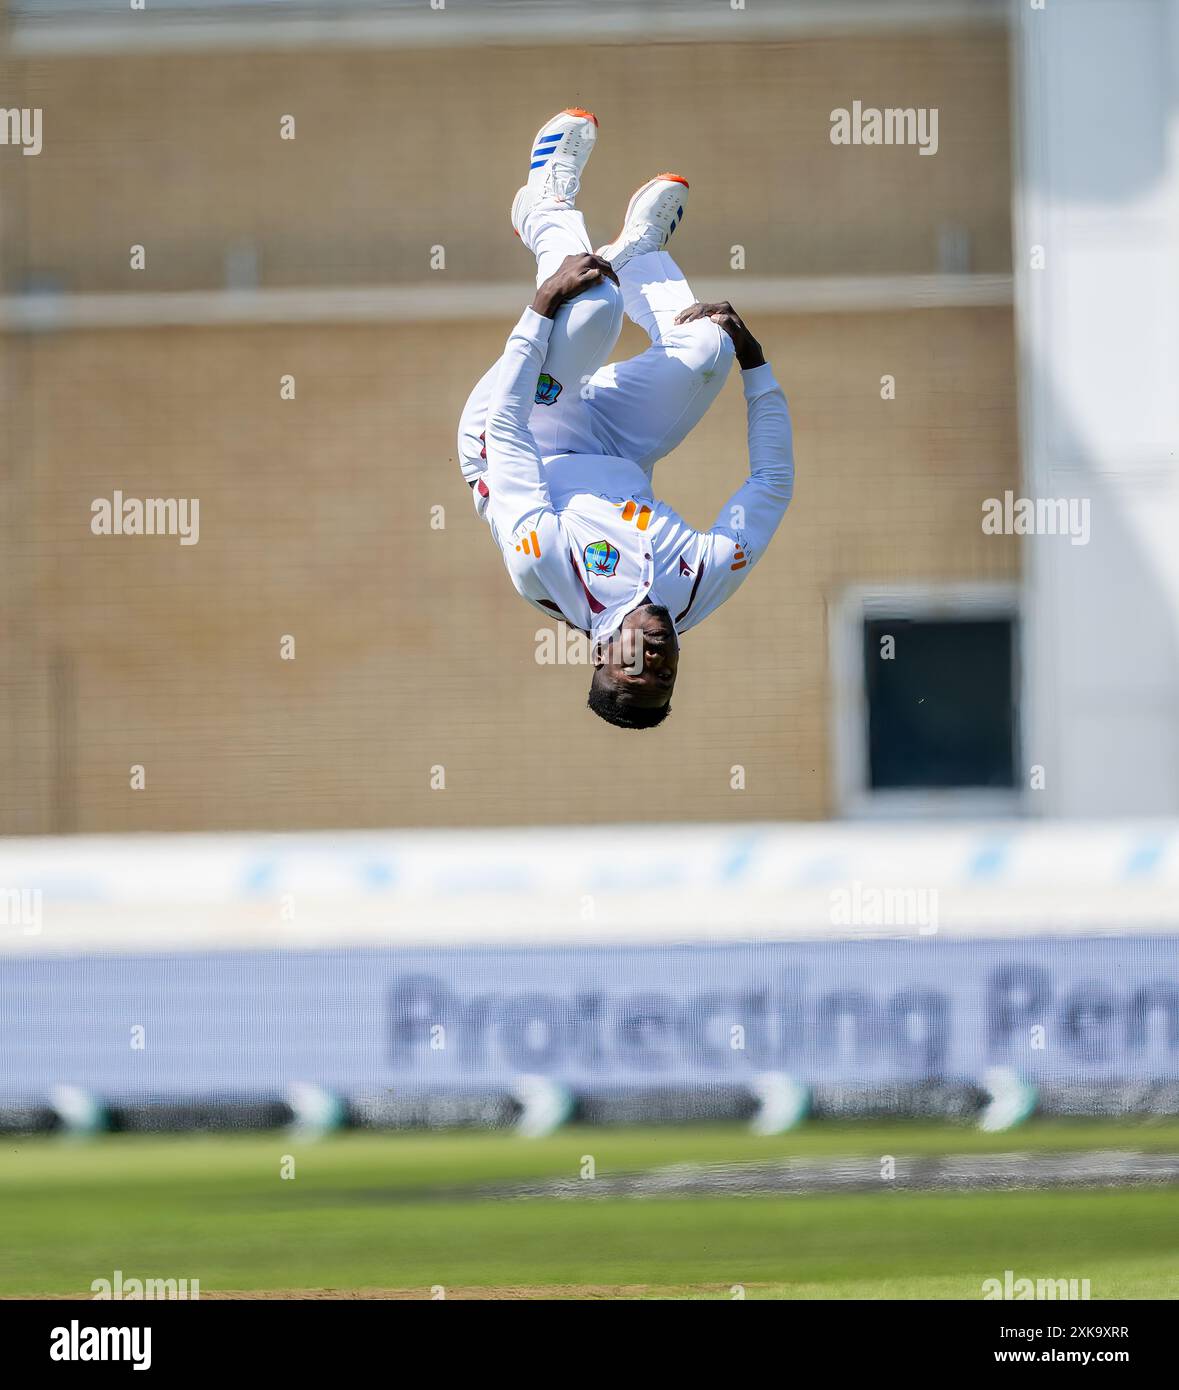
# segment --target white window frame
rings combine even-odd
[[[865,620],[884,618],[938,620],[1006,618],[1017,624],[1013,653],[1013,700],[1016,711],[1015,734],[1016,776],[1022,764],[1023,694],[1019,630],[1021,589],[1016,582],[979,582],[975,583],[908,583],[885,585],[854,585],[844,590],[828,607],[834,792],[837,814],[852,818],[891,817],[988,818],[1021,814],[1026,808],[1026,791],[1018,784],[1011,789],[973,788],[872,790],[868,784],[868,705],[864,665],[863,628]]]

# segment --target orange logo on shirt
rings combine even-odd
[[[622,506],[621,519],[628,522],[634,519],[637,529],[644,532],[648,527],[652,514],[652,508],[645,503],[640,506],[633,499],[628,501]]]

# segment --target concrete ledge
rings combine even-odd
[[[151,327],[355,323],[508,321],[516,318],[531,296],[527,283],[459,284],[352,287],[6,296],[0,298],[0,331],[15,333]],[[735,275],[695,281],[696,292],[705,300],[729,299],[760,314],[791,314],[884,312],[920,309],[1011,306],[1014,295],[1011,275],[907,275],[856,277],[750,277]]]
[[[750,2],[744,10],[722,4],[705,6],[698,0],[597,0],[592,4],[579,0],[523,8],[482,0],[476,9],[454,1],[443,10],[431,10],[424,0],[312,5],[268,13],[266,6],[243,4],[171,4],[134,13],[122,2],[121,12],[95,15],[92,7],[43,0],[12,8],[9,51],[15,57],[106,53],[125,54],[186,50],[483,46],[499,44],[549,47],[565,43],[736,42],[894,32],[931,32],[1007,25],[1004,0],[793,0],[789,5],[765,6]]]

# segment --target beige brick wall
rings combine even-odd
[[[549,112],[570,104],[590,104],[602,119],[602,138],[581,200],[595,237],[611,236],[633,187],[661,169],[678,169],[694,182],[688,267],[698,275],[727,273],[733,243],[746,246],[750,274],[838,274],[935,269],[938,227],[951,222],[970,231],[976,270],[1009,266],[1007,67],[1004,37],[988,32],[746,45],[710,43],[532,49],[182,54],[27,62],[13,66],[9,102],[44,108],[45,148],[39,158],[0,161],[6,281],[11,288],[33,274],[56,277],[73,289],[169,289],[223,284],[226,249],[243,242],[256,248],[263,284],[368,283],[429,278],[430,247],[445,245],[449,277],[519,277],[527,268],[506,219],[533,133]],[[940,111],[938,155],[924,158],[911,148],[833,147],[829,113],[857,99],[868,105],[936,106]],[[132,244],[147,248],[146,271],[128,268]],[[296,140],[278,139],[283,114],[296,117]]]
[[[622,735],[583,710],[586,670],[535,664],[536,614],[515,596],[453,466],[455,419],[469,386],[500,350],[505,324],[144,330],[0,336],[0,519],[9,601],[0,632],[0,831],[262,828],[821,816],[831,812],[825,602],[852,580],[1009,577],[1017,565],[1011,542],[981,536],[978,503],[1017,479],[1011,313],[996,309],[767,319],[733,291],[766,343],[795,408],[799,468],[798,495],[775,546],[738,597],[688,637],[673,719],[656,736]],[[610,234],[634,184],[666,166],[689,173],[695,199],[676,248],[690,276],[728,274],[730,246],[744,244],[751,276],[934,270],[939,226],[966,227],[980,271],[1009,266],[1006,58],[1000,35],[965,34],[778,44],[186,55],[9,61],[3,68],[9,103],[44,107],[44,154],[0,159],[0,266],[9,292],[46,275],[73,289],[141,291],[220,286],[229,247],[253,245],[266,286],[500,280],[526,285],[530,263],[505,223],[525,144],[547,111],[575,101],[598,109],[604,130],[582,201],[593,229]],[[690,519],[706,525],[745,469],[741,396],[736,385],[658,476],[661,492]],[[940,153],[831,147],[828,112],[854,101],[940,107]],[[90,503],[119,487],[129,496],[199,496],[201,542],[91,536]],[[280,374],[296,375],[297,401],[279,401]],[[731,764],[746,765],[748,791],[729,791]],[[278,140],[279,116],[296,115],[297,141]],[[128,270],[131,244],[147,247],[147,271]],[[898,399],[880,401],[881,374],[897,375]],[[128,789],[131,765],[146,766],[146,791]],[[446,246],[446,272],[427,269],[434,244]],[[428,790],[432,765],[446,767],[446,791]],[[285,633],[296,637],[296,661],[278,659]],[[432,505],[446,507],[446,529],[429,528]]]
[[[26,581],[33,608],[20,632],[20,681],[6,664],[18,776],[3,812],[6,829],[167,829],[823,816],[831,811],[825,604],[845,583],[913,578],[970,579],[1014,574],[1013,544],[980,534],[980,499],[1016,482],[1009,314],[998,310],[754,319],[791,398],[797,431],[798,495],[772,548],[736,598],[687,637],[673,719],[655,735],[611,731],[585,711],[586,668],[536,665],[538,616],[518,598],[454,468],[453,424],[467,388],[499,348],[498,326],[106,332],[9,341],[8,372],[28,386]],[[705,525],[744,472],[743,406],[734,380],[714,410],[656,476],[660,491],[690,519]],[[199,496],[200,542],[91,535],[90,503],[118,488],[129,496]],[[278,376],[296,375],[297,400],[279,401]],[[732,764],[747,767],[748,791],[729,791]],[[883,372],[897,375],[897,400],[879,399]],[[147,790],[129,790],[129,768],[146,766]],[[296,661],[279,660],[280,637],[296,637]],[[446,791],[428,789],[432,765],[445,766]],[[430,508],[445,507],[445,530],[430,529]]]

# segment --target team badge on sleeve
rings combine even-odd
[[[619,550],[603,538],[586,545],[583,555],[586,570],[589,575],[610,577],[615,574],[620,557]]]
[[[540,373],[535,398],[535,403],[545,405],[551,405],[555,403],[563,388],[561,383],[547,373]]]

